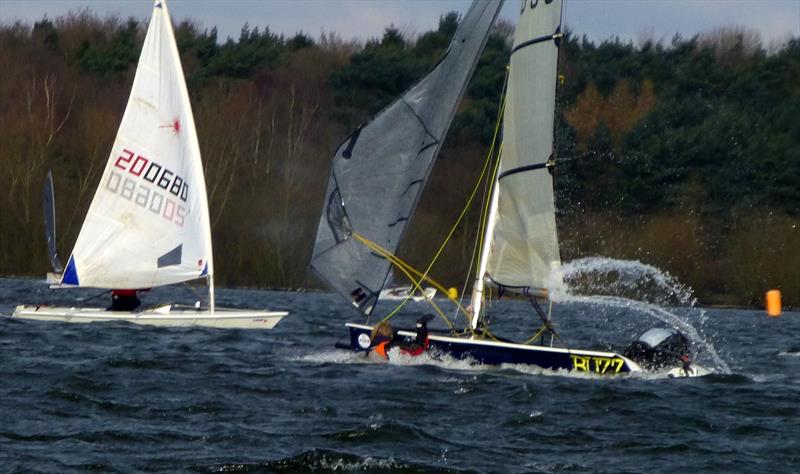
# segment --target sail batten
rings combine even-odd
[[[436,156],[487,39],[491,28],[502,4],[502,0],[476,0],[460,23],[448,50],[430,73],[343,142],[335,153],[323,211],[317,234],[311,268],[325,282],[348,299],[364,314],[370,314],[390,274],[390,262],[366,246],[361,240],[370,241],[392,253],[396,251],[415,208]]]
[[[186,281],[214,274],[206,190],[196,129],[169,14],[164,0],[155,2],[128,102],[107,163],[71,256],[62,283],[104,288],[148,288]]]
[[[550,287],[553,273],[560,267],[560,257],[556,229],[552,172],[553,162],[552,158],[558,45],[561,37],[561,0],[547,2],[523,2],[523,9],[516,29],[511,59],[503,125],[503,148],[498,178],[494,184],[497,188],[497,209],[495,221],[491,223],[492,232],[486,240],[488,247],[485,279],[497,285],[510,288],[541,290]]]

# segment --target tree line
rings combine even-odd
[[[634,43],[614,38],[597,43],[569,31],[561,47],[557,101],[555,172],[559,230],[564,261],[592,254],[635,259],[663,268],[694,288],[701,302],[758,305],[766,288],[782,288],[790,305],[800,299],[800,38],[768,51],[750,30],[729,26],[688,38]],[[174,26],[194,111],[207,179],[218,280],[223,284],[289,288],[320,287],[307,271],[333,150],[353,129],[398,96],[438,61],[459,23],[456,12],[441,17],[438,28],[412,38],[390,25],[382,36],[362,43],[343,41],[336,34],[283,36],[264,28],[244,26],[238,39],[220,40],[215,29],[202,29],[188,20]],[[54,172],[58,219],[58,246],[64,254],[71,249],[101,174],[128,97],[147,23],[135,19],[99,18],[84,9],[52,20],[0,25],[0,187],[0,274],[39,275],[48,268],[42,225],[41,187],[48,168]],[[485,160],[494,132],[514,26],[501,22],[490,37],[400,252],[419,267],[425,267],[459,214]],[[438,281],[460,287],[473,252],[480,208],[471,208],[432,272]]]

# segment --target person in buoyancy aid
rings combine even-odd
[[[427,323],[433,316],[427,315],[419,319],[416,324],[416,336],[414,340],[410,342],[406,342],[402,336],[398,336],[393,328],[387,321],[383,321],[374,327],[371,336],[371,343],[370,347],[367,351],[367,356],[372,360],[380,362],[385,362],[389,360],[389,350],[393,347],[399,347],[402,354],[413,356],[419,356],[428,348],[429,343]]]

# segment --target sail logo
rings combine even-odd
[[[596,356],[585,356],[570,354],[570,357],[572,361],[572,369],[576,371],[585,372],[593,372],[598,374],[615,373],[620,373],[624,365],[624,360],[619,358]]]
[[[365,333],[360,333],[357,340],[359,346],[363,349],[367,349],[370,347],[371,341],[370,337],[369,335]]]
[[[115,160],[114,167],[128,173],[121,173],[112,168],[105,189],[127,200],[132,201],[141,207],[181,227],[183,227],[188,210],[181,202],[187,202],[188,196],[188,183],[180,176],[154,161],[127,149],[123,149],[122,154]]]

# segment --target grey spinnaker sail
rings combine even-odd
[[[463,18],[445,55],[430,73],[343,142],[335,153],[310,268],[328,284],[350,300],[364,314],[370,314],[389,275],[390,262],[367,247],[354,233],[394,253],[410,220],[435,159],[487,39],[492,25],[502,5],[502,0],[475,0]]]
[[[512,51],[503,125],[503,149],[497,183],[497,209],[488,261],[488,277],[497,284],[510,288],[544,289],[557,284],[558,272],[552,272],[561,266],[556,229],[552,171],[552,159],[558,48],[560,42],[562,0],[544,0],[536,2],[523,2]]]

